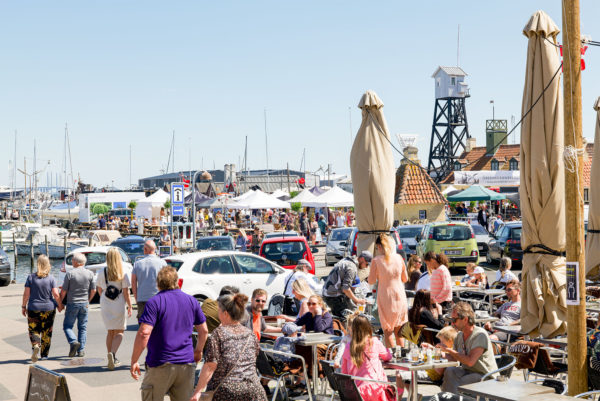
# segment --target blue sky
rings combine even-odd
[[[3,2],[0,6],[0,131],[3,145],[0,149],[0,185],[9,185],[8,164],[13,157],[14,131],[18,130],[18,166],[22,169],[24,156],[32,163],[34,137],[37,142],[38,166],[50,163],[39,179],[45,185],[48,172],[62,172],[64,125],[68,122],[74,175],[97,186],[113,183],[119,187],[129,186],[129,146],[133,148],[133,179],[159,174],[167,163],[172,130],[176,136],[176,169],[186,169],[191,168],[222,168],[225,163],[238,163],[244,152],[244,138],[248,136],[248,168],[265,168],[264,108],[267,112],[269,168],[299,168],[304,147],[307,169],[313,171],[331,162],[336,173],[349,173],[350,119],[354,135],[360,124],[360,111],[356,106],[364,90],[374,89],[385,103],[384,111],[391,133],[418,134],[419,157],[426,164],[434,105],[434,83],[431,75],[438,65],[456,65],[457,27],[460,23],[460,66],[470,75],[466,78],[472,93],[466,104],[471,134],[483,145],[485,120],[492,117],[491,98],[495,101],[496,118],[520,119],[527,42],[521,30],[533,12],[542,8],[562,27],[559,0],[420,2],[401,2],[315,1],[291,2],[258,0],[207,2],[107,1]],[[593,141],[595,116],[591,106],[600,92],[600,47],[590,48],[585,57],[587,67],[583,74],[583,136]],[[582,32],[600,41],[600,1],[581,0]]]

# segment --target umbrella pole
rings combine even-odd
[[[579,305],[568,305],[567,325],[568,343],[568,391],[571,396],[588,391],[587,385],[585,295],[585,264],[583,222],[583,156],[581,152],[577,151],[571,156],[576,157],[576,163],[570,163],[575,169],[565,168],[566,223],[566,261],[579,263]],[[572,147],[578,150],[583,148],[582,133],[582,120],[580,43],[580,13],[579,0],[562,1],[563,11],[563,45],[564,55],[563,59],[564,93],[564,148]],[[568,160],[565,165],[569,165]]]

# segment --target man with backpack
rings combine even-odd
[[[322,294],[333,315],[338,317],[343,318],[343,311],[347,309],[353,310],[355,305],[366,304],[366,300],[357,298],[353,291],[353,285],[358,275],[358,269],[364,269],[368,267],[372,259],[372,254],[368,251],[362,251],[357,259],[350,257],[346,257],[334,265],[334,267],[326,279]]]

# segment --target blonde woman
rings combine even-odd
[[[100,297],[101,314],[106,328],[108,331],[106,339],[108,366],[108,370],[114,370],[114,368],[120,366],[120,362],[116,357],[116,353],[123,339],[123,333],[126,327],[126,312],[128,317],[131,317],[132,306],[129,293],[130,281],[128,277],[123,271],[121,256],[117,248],[111,248],[107,254],[107,267],[98,273],[97,282],[97,290]]]
[[[39,255],[37,262],[37,271],[28,276],[25,285],[22,302],[22,314],[27,317],[29,336],[32,346],[32,353],[31,360],[35,363],[40,355],[42,359],[47,359],[50,347],[54,320],[57,306],[60,305],[58,287],[54,277],[50,274],[51,268],[50,261],[46,255]],[[59,312],[63,309],[59,307]]]
[[[313,291],[307,282],[303,278],[298,278],[293,282],[292,287],[292,293],[295,298],[299,301],[297,318],[301,317],[309,311],[308,304],[307,306],[308,301],[311,296],[315,295]]]
[[[377,238],[375,244],[378,255],[372,260],[368,281],[371,286],[378,282],[377,301],[381,325],[384,332],[384,341],[386,346],[391,348],[399,345],[403,345],[403,340],[400,334],[401,326],[408,321],[408,305],[406,297],[404,285],[408,280],[407,270],[402,257],[396,253],[391,238],[386,234],[380,234]]]

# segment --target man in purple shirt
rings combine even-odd
[[[158,293],[147,301],[144,311],[139,320],[140,326],[136,336],[131,359],[130,373],[136,381],[141,375],[138,359],[147,346],[146,371],[141,387],[142,400],[151,399],[161,399],[168,393],[172,401],[189,401],[193,391],[196,363],[200,361],[208,333],[205,317],[197,300],[193,297],[181,292],[177,285],[178,278],[176,270],[171,267],[164,267],[158,274],[157,279]],[[192,336],[194,327],[199,335],[195,350],[193,347]]]

